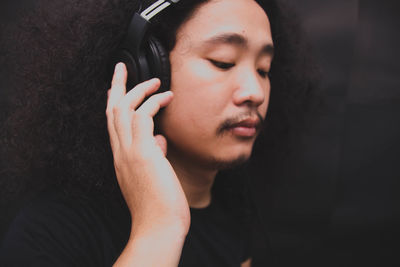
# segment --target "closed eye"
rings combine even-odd
[[[216,67],[223,70],[228,70],[236,65],[233,63],[223,62],[210,59],[208,60]]]
[[[270,77],[270,75],[269,71],[261,70],[263,69],[258,69],[257,71],[259,75],[263,78]]]

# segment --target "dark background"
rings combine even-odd
[[[400,155],[400,68],[399,5],[397,1],[351,0],[319,1],[315,0],[289,0],[296,8],[322,73],[321,86],[324,106],[317,118],[317,122],[307,134],[301,137],[293,155],[287,159],[281,171],[273,177],[266,177],[268,183],[253,181],[253,189],[267,236],[269,250],[259,244],[254,260],[255,266],[400,266]],[[265,194],[258,194],[263,185]]]
[[[293,153],[274,176],[266,178],[262,181],[252,180],[252,187],[262,223],[253,260],[254,266],[400,266],[400,229],[400,159],[399,155],[400,147],[400,52],[398,5],[396,1],[350,0],[321,1],[313,0],[288,0],[297,10],[322,73],[321,86],[324,106],[316,117],[316,122],[306,134],[298,138],[298,144]],[[19,7],[31,3],[26,0],[13,1],[2,1],[0,23],[12,21]],[[2,65],[1,75],[0,105],[4,108],[7,83],[6,66]]]

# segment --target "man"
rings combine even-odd
[[[170,54],[171,68],[171,90],[175,97],[169,92],[154,95],[142,104],[143,99],[155,91],[160,84],[158,80],[151,80],[138,86],[125,95],[126,72],[121,64],[117,66],[110,93],[107,111],[110,135],[117,175],[120,185],[133,219],[131,237],[126,248],[117,263],[139,265],[158,265],[160,260],[173,266],[179,262],[181,249],[190,224],[190,215],[188,206],[202,209],[211,203],[211,188],[220,166],[229,165],[249,159],[261,120],[266,117],[270,87],[268,74],[272,59],[273,43],[268,18],[264,11],[255,1],[220,1],[203,4],[178,30],[176,45]],[[153,117],[161,107],[167,106],[159,119],[159,127],[162,135],[153,136]],[[161,256],[156,259],[149,257],[154,251]],[[140,249],[151,244],[151,249]],[[219,17],[225,11],[227,15]],[[259,27],[252,27],[255,22]]]
[[[83,195],[76,198],[54,196],[60,186],[49,187],[52,192],[23,210],[12,225],[5,242],[3,255],[7,263],[28,262],[81,265],[115,264],[121,266],[175,266],[179,263],[183,266],[230,266],[235,265],[250,266],[250,260],[247,226],[237,218],[239,207],[212,190],[215,178],[221,170],[232,167],[249,159],[256,138],[267,111],[271,86],[268,74],[271,68],[274,51],[271,16],[276,32],[282,18],[279,9],[274,2],[246,0],[181,1],[160,19],[158,35],[162,35],[165,24],[175,34],[168,34],[166,44],[171,64],[171,82],[170,91],[154,94],[160,85],[159,79],[149,80],[126,92],[126,70],[123,64],[117,64],[108,96],[107,122],[117,180],[127,207],[122,204],[94,194],[87,200]],[[52,150],[46,155],[59,155],[60,162],[50,158],[46,176],[63,177],[62,170],[71,171],[58,165],[76,162],[86,176],[93,176],[88,169],[100,175],[99,171],[89,165],[106,168],[94,160],[85,157],[78,163],[69,147],[63,146],[61,150]],[[98,156],[89,145],[91,141],[80,132],[76,138],[85,142],[75,142],[75,149],[84,146],[86,155]],[[87,115],[78,110],[68,111],[66,98],[63,105],[62,120],[72,114],[80,119]],[[280,64],[291,61],[282,56],[275,68],[280,81],[285,75]],[[83,88],[75,93],[88,96],[89,89]],[[280,49],[285,50],[285,35],[282,33]],[[294,88],[286,86],[280,88],[282,95]],[[307,92],[309,88],[299,85],[298,93]],[[60,77],[75,78],[66,71]],[[164,108],[157,118],[153,120],[160,108]],[[77,96],[65,96],[73,102]],[[83,75],[78,71],[74,67],[74,74]],[[155,125],[159,134],[153,135]],[[74,102],[73,107],[82,106]],[[83,85],[74,83],[78,87]]]

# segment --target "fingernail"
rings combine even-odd
[[[158,82],[159,79],[157,78],[153,78],[149,81],[154,84],[154,83]]]
[[[118,72],[122,70],[123,63],[120,62],[116,64],[115,68],[115,72],[117,72],[118,70]]]

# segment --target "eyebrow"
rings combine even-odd
[[[204,43],[211,45],[226,44],[230,44],[238,46],[243,48],[247,48],[248,46],[248,40],[243,36],[239,34],[235,33],[223,33],[225,34],[218,35],[206,40]],[[267,54],[273,57],[274,53],[274,46],[271,44],[267,44],[262,47],[260,54]]]

